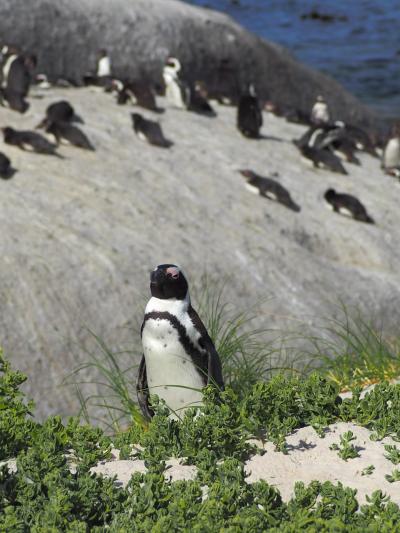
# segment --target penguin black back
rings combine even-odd
[[[247,186],[251,192],[257,193],[261,196],[275,201],[296,212],[300,212],[301,208],[294,202],[286,188],[284,187],[274,179],[260,176],[251,170],[246,169],[244,170],[240,170],[240,172],[247,182]]]
[[[36,132],[26,131],[18,131],[10,127],[4,127],[2,130],[5,143],[16,146],[23,150],[30,150],[41,154],[52,155],[64,159],[61,155],[56,152],[56,145],[52,144],[44,137]]]
[[[133,124],[133,128],[138,137],[142,140],[146,140],[150,144],[160,147],[169,148],[173,143],[165,138],[159,123],[154,121],[148,120],[138,113],[132,113],[131,115]]]
[[[245,137],[252,138],[259,138],[260,134],[260,129],[263,123],[262,114],[259,101],[255,93],[253,86],[250,86],[248,93],[242,95],[239,101],[237,115],[237,126],[239,130]]]
[[[47,127],[45,132],[50,133],[55,137],[57,144],[61,143],[63,139],[72,145],[86,150],[95,151],[95,149],[92,144],[84,133],[77,127],[67,122],[60,122],[51,122]]]
[[[374,220],[369,215],[363,204],[355,197],[351,195],[343,193],[338,193],[333,189],[328,189],[324,195],[325,200],[330,204],[335,212],[347,215],[349,215],[356,220],[367,223],[374,224]]]

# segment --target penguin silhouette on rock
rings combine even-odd
[[[138,402],[146,418],[150,419],[154,413],[151,406],[149,394],[154,394],[163,399],[170,410],[172,417],[180,417],[188,407],[199,407],[202,402],[202,388],[210,384],[222,389],[224,385],[219,355],[203,323],[191,304],[188,283],[181,269],[174,264],[163,264],[156,267],[150,277],[150,285],[151,297],[147,304],[141,331],[143,354],[139,369],[137,385]]]
[[[246,137],[256,139],[260,137],[260,129],[263,123],[262,113],[260,105],[254,86],[251,84],[247,92],[241,96],[238,106],[237,117],[237,126],[240,132]]]

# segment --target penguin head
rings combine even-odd
[[[153,297],[160,299],[171,299],[184,300],[188,292],[188,283],[182,271],[178,266],[171,264],[163,264],[157,266],[150,275],[150,290]]]
[[[242,169],[238,171],[242,174],[242,175],[247,181],[251,180],[254,176],[254,172],[248,169]]]
[[[325,193],[324,195],[325,199],[329,201],[329,200],[333,199],[336,195],[336,191],[333,189],[328,189]]]
[[[9,139],[15,132],[15,131],[13,128],[9,127],[4,127],[0,128],[3,134],[4,138],[5,141]]]
[[[181,65],[178,59],[173,57],[169,57],[166,62],[165,66],[170,69],[176,73],[178,73],[181,69]]]
[[[143,116],[138,113],[131,113],[131,115],[132,121],[134,126],[138,127],[143,121]]]

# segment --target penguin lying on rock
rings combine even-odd
[[[6,155],[1,152],[0,153],[0,178],[4,180],[7,180],[12,178],[16,171],[11,165],[11,161],[10,160]]]
[[[355,197],[348,194],[338,193],[333,189],[328,189],[324,195],[325,199],[335,212],[354,218],[356,220],[367,223],[374,224],[374,220],[369,216],[366,209],[360,201]]]
[[[326,148],[320,149],[309,146],[305,146],[300,149],[302,156],[312,162],[313,166],[317,168],[323,168],[338,173],[346,175],[348,174],[346,170],[340,160],[330,149]]]
[[[247,179],[246,187],[252,192],[269,199],[274,200],[288,208],[296,212],[300,212],[300,208],[292,199],[289,192],[279,183],[271,178],[262,177],[250,170],[240,170],[240,173]]]
[[[133,123],[133,128],[136,134],[141,140],[146,141],[150,144],[160,147],[169,148],[173,143],[165,138],[160,125],[158,122],[153,121],[146,119],[138,113],[132,113],[131,115]]]
[[[46,117],[35,127],[38,129],[47,127],[50,123],[55,122],[64,122],[66,123],[75,122],[83,124],[84,122],[80,116],[76,115],[74,109],[70,103],[66,100],[62,100],[49,105],[46,110]]]
[[[61,155],[56,152],[57,145],[51,143],[44,137],[36,132],[26,131],[18,131],[10,127],[1,128],[5,143],[19,147],[20,149],[48,155],[52,155],[64,159]]]
[[[179,267],[171,264],[164,264],[156,267],[150,277],[151,298],[147,304],[141,331],[143,354],[139,369],[137,385],[138,402],[144,415],[148,420],[154,415],[148,395],[155,394],[165,401],[172,413],[173,417],[181,416],[187,408],[201,405],[202,399],[201,389],[207,385],[212,384],[223,390],[224,386],[220,358],[208,333],[200,318],[191,305],[187,280]]]
[[[157,113],[163,113],[165,110],[157,106],[155,92],[153,88],[149,83],[136,81],[131,82],[129,81],[122,81],[114,79],[112,82],[112,89],[117,95],[117,105],[123,105],[130,102],[136,105]]]
[[[92,151],[95,151],[95,149],[85,134],[77,127],[67,122],[60,122],[50,122],[46,128],[46,132],[52,134],[54,137],[57,145],[61,144],[63,141],[67,144],[80,148]]]

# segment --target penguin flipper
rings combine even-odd
[[[224,385],[220,358],[212,340],[209,335],[206,328],[195,310],[190,305],[188,313],[194,325],[201,335],[199,342],[200,346],[207,352],[207,367],[201,370],[207,373],[207,385],[212,384],[224,391]]]
[[[137,392],[138,402],[142,412],[146,419],[149,420],[154,416],[154,413],[150,406],[149,401],[149,395],[147,377],[146,364],[144,354],[142,357],[139,367],[137,383]]]

